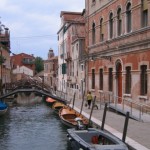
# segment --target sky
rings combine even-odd
[[[67,11],[82,12],[85,6],[85,0],[0,0],[0,22],[9,28],[10,32],[11,52],[15,54],[23,53],[30,54],[34,54],[35,57],[42,57],[43,59],[47,59],[47,55],[50,48],[54,50],[55,55],[58,55],[58,48],[57,33],[60,28],[60,12],[63,11]]]

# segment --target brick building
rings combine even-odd
[[[150,99],[150,14],[150,0],[97,0],[86,0],[85,3],[86,35],[86,54],[84,59],[87,64],[86,68],[87,72],[86,80],[87,84],[87,90],[90,90],[95,95],[99,98],[101,93],[110,93],[117,97],[118,97],[118,102],[121,103],[123,98],[126,98],[134,101],[143,102],[148,102]]]
[[[35,65],[34,60],[35,62],[35,57],[33,55],[29,55],[24,53],[19,53],[21,54],[18,54],[11,56],[12,70],[12,81],[14,81],[19,80],[25,76],[34,76],[35,72]]]

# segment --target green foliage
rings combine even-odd
[[[40,57],[36,57],[35,60],[35,69],[36,73],[38,73],[44,70],[44,60]]]
[[[2,56],[0,54],[0,65],[2,65],[5,61],[6,59]]]

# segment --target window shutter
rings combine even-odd
[[[62,65],[62,74],[66,74],[66,63],[65,63],[63,64]]]
[[[148,8],[148,4],[147,0],[143,0],[143,10],[147,10]]]

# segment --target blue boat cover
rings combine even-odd
[[[3,110],[7,108],[8,107],[4,102],[0,101],[0,110]]]

